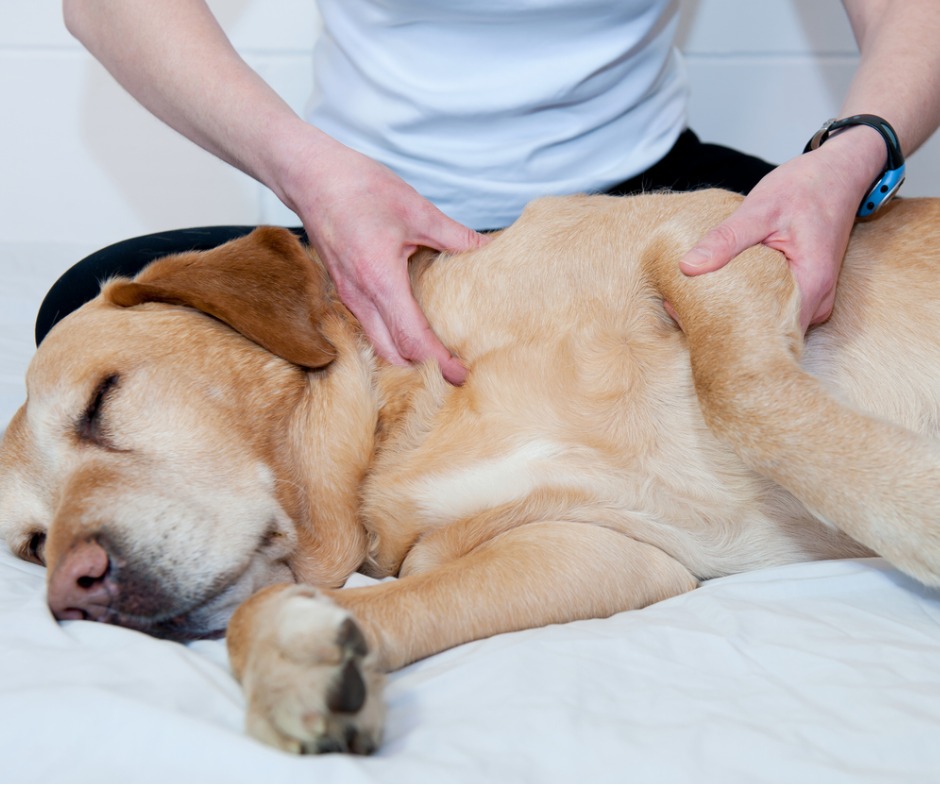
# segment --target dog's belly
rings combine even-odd
[[[823,382],[829,392],[844,403],[924,435],[940,436],[940,348],[934,346],[933,337],[940,337],[940,326],[936,326],[936,334],[928,326],[921,332],[912,331],[900,342],[889,336],[873,343],[861,340],[849,341],[828,327],[811,337],[804,355],[803,367]]]
[[[921,434],[940,436],[940,280],[936,275],[936,249],[940,248],[940,230],[936,201],[901,200],[878,222],[864,223],[856,227],[840,277],[836,305],[829,321],[809,331],[801,365],[824,383],[830,392],[845,403]]]

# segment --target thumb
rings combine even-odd
[[[720,269],[736,256],[747,249],[762,242],[767,235],[762,228],[756,228],[753,222],[748,223],[736,213],[724,222],[711,230],[689,251],[682,256],[679,263],[680,270],[687,275],[695,275],[714,271]]]
[[[456,253],[471,250],[485,246],[491,239],[451,219],[444,214],[440,214],[441,220],[430,234],[425,245],[438,250]]]

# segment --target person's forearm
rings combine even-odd
[[[100,0],[64,0],[63,7],[67,28],[101,62],[124,88],[157,117],[208,151],[278,191],[283,169],[287,168],[293,148],[303,145],[308,162],[312,147],[330,140],[300,119],[274,91],[239,57],[203,0],[121,0],[107,3]]]
[[[935,42],[940,40],[940,5],[934,0],[843,0],[861,53],[859,64],[838,116],[843,118],[859,114],[870,114],[882,117],[890,123],[898,135],[904,154],[911,154],[931,135],[940,123],[940,51]],[[846,190],[860,198],[882,172],[886,161],[885,143],[878,132],[866,126],[858,126],[834,133],[823,146],[821,155],[841,171]]]
[[[862,201],[885,168],[888,152],[880,133],[864,124],[837,131],[816,149],[785,162],[762,179],[729,218],[706,234],[680,261],[681,270],[690,275],[706,274],[721,268],[748,247],[762,243],[784,254],[801,292],[801,328],[827,320],[834,304],[838,275],[856,215]],[[861,51],[860,64],[841,109],[840,117],[864,114],[881,116],[896,128],[904,153],[914,152],[933,132],[940,121],[940,17],[938,0],[843,0]]]
[[[940,5],[934,0],[843,0],[861,53],[859,65],[840,111],[840,117],[864,113],[878,115],[891,123],[897,133],[904,153],[913,154],[940,124]]]
[[[402,364],[436,360],[447,381],[462,383],[468,371],[434,333],[412,293],[407,261],[419,246],[459,252],[486,244],[486,238],[451,220],[386,167],[345,146],[304,121],[238,56],[203,0],[63,0],[67,27],[134,97],[151,112],[201,146],[267,185],[301,219],[310,241],[330,273],[341,299],[356,317],[381,356],[391,363]]]

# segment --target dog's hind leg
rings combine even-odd
[[[657,287],[677,313],[688,342],[694,381],[703,414],[712,431],[727,441],[748,466],[789,490],[822,521],[835,526],[927,584],[940,586],[940,446],[933,440],[840,403],[798,365],[802,344],[798,322],[799,294],[782,256],[764,247],[751,248],[718,272],[687,278],[678,271],[676,254],[666,251],[667,241],[652,245],[646,265]]]
[[[505,531],[466,554],[427,571],[367,587],[321,592],[302,586],[274,587],[239,608],[229,630],[229,650],[248,697],[248,729],[257,737],[283,749],[307,752],[344,750],[367,751],[378,742],[382,717],[381,674],[462,643],[505,632],[582,619],[605,617],[624,610],[641,607],[696,587],[697,581],[682,565],[661,551],[608,528],[577,523],[534,523]]]

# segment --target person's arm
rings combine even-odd
[[[729,219],[706,235],[680,262],[681,270],[691,275],[717,270],[745,249],[761,242],[784,253],[798,281],[803,301],[801,313],[803,328],[828,318],[833,305],[838,274],[858,207],[871,185],[886,165],[885,140],[872,128],[857,126],[837,132],[816,150],[786,162],[764,178]],[[940,124],[940,6],[933,0],[843,0],[860,49],[860,62],[838,117],[872,113],[887,120],[897,132],[905,156],[915,151]],[[807,129],[808,139],[815,129]]]
[[[265,184],[300,217],[312,242],[332,275],[341,298],[359,320],[381,356],[396,364],[436,358],[447,380],[460,384],[467,372],[434,335],[411,292],[406,261],[419,245],[456,252],[481,245],[486,239],[445,216],[387,168],[344,146],[301,119],[237,54],[203,0],[119,0],[63,0],[63,10],[67,28],[145,108],[192,141]]]

